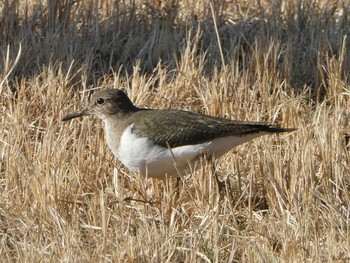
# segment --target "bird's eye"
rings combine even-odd
[[[100,105],[104,104],[105,103],[105,99],[101,98],[97,98],[96,101],[97,104]]]

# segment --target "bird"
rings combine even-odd
[[[66,116],[61,120],[65,122],[71,119],[88,115],[94,115],[103,121],[104,125],[106,142],[114,155],[126,167],[133,172],[138,172],[145,176],[162,179],[168,176],[177,178],[191,168],[195,162],[205,155],[213,159],[217,159],[235,147],[263,135],[277,133],[291,132],[297,130],[296,128],[283,128],[263,122],[241,121],[211,116],[188,111],[172,109],[148,109],[135,106],[125,92],[120,89],[101,89],[93,94],[90,103],[81,110]]]

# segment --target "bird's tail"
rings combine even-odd
[[[265,130],[266,132],[275,133],[290,132],[298,130],[297,128],[283,128],[276,126],[267,126]]]

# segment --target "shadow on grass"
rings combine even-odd
[[[133,74],[134,65],[138,63],[143,74],[151,74],[157,66],[176,71],[179,62],[189,48],[191,55],[189,59],[196,60],[200,59],[204,60],[203,74],[209,77],[216,71],[220,71],[223,67],[238,67],[241,72],[249,70],[251,75],[260,72],[262,67],[271,72],[275,72],[276,77],[284,79],[297,90],[307,86],[311,88],[313,98],[321,99],[327,91],[330,68],[335,68],[344,84],[348,82],[347,73],[350,69],[349,42],[347,36],[350,31],[347,6],[321,6],[311,1],[284,4],[279,1],[263,6],[257,4],[250,7],[218,0],[211,10],[210,4],[202,7],[195,4],[168,0],[157,6],[148,1],[138,4],[118,1],[102,2],[87,4],[83,1],[47,1],[47,6],[37,2],[30,6],[25,6],[17,1],[4,1],[0,21],[0,50],[4,57],[9,44],[11,56],[15,57],[20,43],[23,51],[15,69],[9,77],[9,81],[17,81],[22,77],[40,73],[45,65],[59,68],[65,72],[74,72],[71,85],[79,84],[82,74],[88,77],[87,84],[95,84],[104,75],[118,71],[122,74]],[[216,21],[215,27],[212,10],[214,10]],[[2,73],[6,70],[6,66],[1,66]],[[221,41],[218,45],[217,35]]]

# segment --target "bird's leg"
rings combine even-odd
[[[217,169],[217,165],[215,157],[212,155],[206,154],[204,158],[205,158],[210,165],[212,174],[215,178],[217,184],[218,192],[219,193],[221,193],[224,188],[225,190],[226,185],[226,181],[221,181],[219,178]]]
[[[175,200],[179,198],[180,196],[180,183],[184,182],[183,181],[182,175],[178,169],[175,157],[172,151],[171,147],[167,141],[167,148],[168,148],[170,152],[174,163],[174,167],[176,171],[178,177],[176,177],[175,186],[174,196]]]
[[[175,199],[178,199],[180,196],[180,183],[182,182],[182,178],[178,177],[176,178],[175,179],[175,192],[174,190]]]

